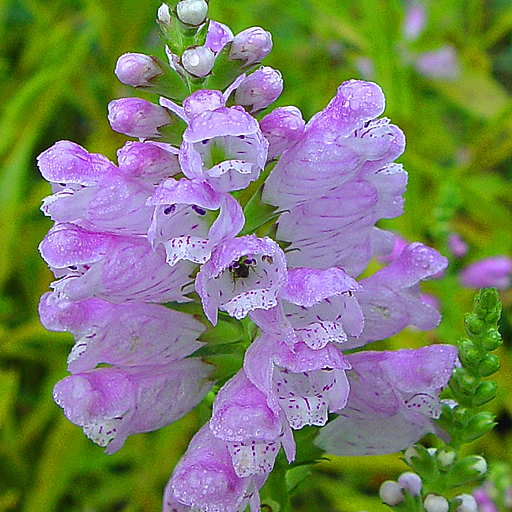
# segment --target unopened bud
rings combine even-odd
[[[151,85],[150,80],[164,73],[157,61],[151,57],[147,55],[135,53],[128,53],[123,55],[118,59],[115,70],[115,74],[122,83],[136,87],[147,87]]]
[[[405,452],[404,453],[404,459],[408,465],[412,465],[413,458],[419,458],[420,455],[413,445],[412,447],[407,448]]]
[[[179,20],[183,23],[193,26],[198,26],[205,21],[208,10],[208,4],[203,0],[181,0],[176,7],[176,13]]]
[[[171,24],[171,17],[170,10],[168,5],[164,3],[162,3],[157,12],[157,18],[158,22],[162,25],[167,26]]]
[[[382,501],[386,504],[392,507],[403,501],[404,497],[402,489],[398,483],[394,481],[385,481],[380,487],[379,491],[379,495]]]
[[[474,312],[466,314],[464,319],[466,330],[470,335],[479,335],[483,333],[486,329],[486,325],[484,321],[478,317]]]
[[[483,457],[474,455],[475,456],[469,456],[459,461],[447,475],[447,484],[453,487],[472,482],[487,472],[487,462]]]
[[[462,494],[455,497],[453,502],[457,504],[454,512],[478,512],[478,506],[477,502],[473,496],[468,494]]]
[[[491,430],[495,426],[494,417],[492,413],[486,412],[482,412],[477,414],[470,420],[465,428],[463,437],[466,442],[470,442],[477,439],[481,437]]]
[[[225,106],[225,100],[223,95],[220,91],[204,89],[195,92],[183,101],[183,108],[189,120],[205,111],[212,111]]]
[[[449,503],[447,499],[442,496],[434,495],[435,494],[430,494],[426,496],[423,506],[426,512],[449,512]]]
[[[408,491],[412,496],[419,496],[421,493],[422,485],[422,481],[421,477],[417,474],[413,472],[406,472],[402,474],[398,479],[398,483],[403,489]]]
[[[267,107],[279,97],[283,89],[283,82],[281,74],[277,71],[269,67],[262,67],[245,78],[235,92],[235,103],[248,108],[251,113],[262,110]]]
[[[459,234],[454,233],[449,236],[447,241],[449,249],[454,256],[458,258],[462,258],[467,254],[468,250],[468,246],[464,240],[463,240]]]
[[[478,369],[481,376],[486,377],[492,375],[498,371],[500,367],[499,358],[494,354],[489,354],[480,362]]]
[[[463,365],[467,367],[468,366],[472,366],[478,363],[482,358],[484,354],[480,351],[470,339],[464,338],[458,342],[459,356]]]
[[[269,54],[272,48],[272,41],[271,34],[259,27],[252,27],[241,32],[234,37],[229,54],[229,60],[242,60],[247,67],[260,61]]]
[[[462,392],[468,395],[472,395],[475,391],[478,384],[478,379],[463,368],[454,368],[452,375],[452,378],[456,381],[460,388]]]
[[[197,46],[189,48],[183,52],[181,59],[181,63],[184,69],[192,76],[201,78],[207,76],[212,70],[215,60],[215,55],[207,46]]]
[[[155,183],[157,183],[180,172],[181,168],[178,161],[178,156],[163,148],[148,142],[127,142],[122,148],[117,151],[118,163],[119,170],[127,176],[145,180]]]
[[[268,159],[271,160],[282,154],[282,152],[292,146],[301,136],[304,131],[305,125],[302,115],[299,109],[290,105],[289,107],[280,107],[274,110],[260,121],[260,127],[264,136],[269,143]]]
[[[450,468],[454,463],[456,459],[456,452],[451,449],[445,447],[438,451],[437,456],[437,460],[440,466],[444,469]]]
[[[488,331],[485,335],[482,340],[482,345],[486,350],[491,351],[495,350],[502,344],[502,340],[501,336],[499,332],[496,328],[493,328],[488,330]]]
[[[133,137],[147,138],[160,136],[158,129],[171,123],[171,117],[165,109],[157,105],[142,99],[136,98],[122,98],[122,99],[111,101],[108,106],[108,118],[113,130]]]
[[[434,447],[427,450],[424,446],[418,444],[407,449],[404,454],[404,458],[414,471],[424,476],[424,478],[432,479],[438,476],[439,471],[434,460],[437,451]]]
[[[478,387],[473,398],[473,406],[479,407],[487,403],[495,398],[497,391],[497,383],[491,381],[487,381],[481,383]]]

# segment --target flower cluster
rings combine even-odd
[[[136,98],[118,99],[108,105],[111,128],[139,140],[127,142],[118,152],[118,165],[69,141],[58,142],[38,157],[39,170],[54,190],[41,209],[56,222],[39,247],[42,255],[57,279],[39,304],[42,322],[48,329],[71,332],[77,341],[67,361],[71,375],[55,385],[54,397],[68,418],[111,454],[119,449],[129,435],[164,427],[193,409],[211,388],[212,367],[194,355],[208,321],[215,326],[220,316],[249,317],[259,333],[246,352],[243,366],[216,394],[210,421],[200,429],[175,469],[165,491],[165,512],[188,510],[238,512],[247,507],[259,510],[259,491],[271,471],[281,446],[290,462],[296,457],[293,431],[308,425],[323,427],[316,443],[332,454],[373,454],[400,451],[437,428],[434,421],[441,413],[440,391],[449,380],[458,353],[455,347],[437,345],[417,350],[344,352],[393,335],[410,325],[430,330],[441,320],[438,311],[420,299],[420,282],[444,270],[448,260],[419,242],[408,245],[390,264],[365,279],[356,280],[373,257],[391,253],[396,237],[376,227],[377,220],[401,215],[407,174],[394,160],[404,152],[405,140],[401,130],[382,117],[385,96],[376,84],[352,80],[341,85],[333,101],[306,124],[297,107],[278,107],[263,117],[259,114],[276,100],[283,88],[280,72],[258,64],[272,50],[271,34],[256,26],[234,35],[227,26],[206,19],[207,5],[203,0],[182,0],[159,8],[158,19],[167,47],[168,63],[138,53],[121,56],[115,71],[121,82],[159,94],[159,104]],[[241,199],[248,189],[258,201],[261,185],[263,202],[278,208],[274,225],[260,219]],[[200,299],[205,315],[204,323],[164,305]],[[338,416],[327,425],[329,412]]]

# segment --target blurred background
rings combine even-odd
[[[81,429],[68,422],[52,399],[52,386],[66,375],[66,358],[73,344],[72,335],[46,332],[38,322],[37,303],[53,278],[36,249],[52,223],[39,210],[42,198],[50,193],[50,186],[39,175],[34,158],[61,138],[70,140],[113,159],[127,138],[112,131],[107,120],[108,101],[137,93],[117,81],[113,72],[117,58],[125,52],[143,52],[165,58],[155,21],[158,0],[0,0],[0,512],[151,512],[160,510],[163,489],[175,464],[209,410],[201,406],[179,422],[154,433],[132,436],[120,452],[110,457],[86,438]],[[454,343],[463,332],[463,313],[471,309],[474,290],[459,286],[458,271],[476,259],[512,254],[512,6],[509,0],[425,0],[422,4],[395,0],[210,0],[210,18],[228,24],[235,33],[256,24],[273,33],[274,49],[264,63],[282,71],[285,89],[275,106],[298,105],[306,119],[326,106],[341,82],[355,77],[380,83],[388,100],[385,114],[407,134],[407,149],[400,161],[410,174],[404,216],[382,224],[408,240],[429,243],[451,259],[450,269],[442,278],[426,283],[425,291],[437,297],[444,319],[436,331],[425,333],[408,330],[374,348],[418,347],[433,342]],[[407,469],[399,455],[381,457],[333,458],[311,469],[314,477],[303,480],[294,499],[295,511],[385,511],[377,495],[379,484]],[[472,453],[484,454],[494,464],[512,461],[512,293],[506,288],[500,294],[505,307],[501,327],[505,342],[499,353],[503,367],[497,375],[500,387],[492,408],[500,422],[493,432],[468,447]],[[458,233],[468,249],[457,254],[449,240]],[[154,101],[150,94],[138,94]]]

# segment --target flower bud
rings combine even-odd
[[[439,465],[445,471],[453,465],[456,459],[457,455],[455,451],[446,447],[445,447],[438,451],[437,456],[437,460]]]
[[[147,138],[160,136],[158,129],[171,123],[171,118],[167,111],[160,106],[139,98],[122,98],[122,99],[111,101],[108,106],[108,118],[113,130],[133,137]]]
[[[229,60],[241,60],[247,66],[260,62],[269,54],[272,48],[272,41],[271,34],[259,27],[252,27],[241,32],[234,37],[229,54]]]
[[[455,80],[460,75],[460,65],[458,56],[454,47],[446,45],[436,50],[420,54],[414,63],[416,69],[421,75],[435,79]]]
[[[470,367],[475,365],[479,363],[483,356],[482,352],[476,347],[472,340],[465,338],[460,340],[458,344],[459,354],[460,359],[462,363],[465,367]]]
[[[487,403],[495,398],[497,390],[497,383],[491,381],[487,381],[481,383],[478,387],[473,398],[473,406],[479,407]]]
[[[151,85],[150,81],[157,76],[161,75],[163,71],[156,60],[147,55],[135,53],[127,53],[118,58],[115,70],[115,74],[122,83],[136,87],[147,87]]]
[[[487,320],[489,314],[493,316],[496,315],[495,320],[496,322],[498,320],[501,313],[501,304],[497,290],[491,288],[489,289],[484,289],[480,290],[479,294],[475,298],[475,312],[478,316],[480,318],[484,319],[489,322],[491,320]]]
[[[512,259],[507,256],[497,256],[483,259],[479,261],[472,263],[462,270],[459,276],[459,280],[461,285],[468,288],[476,288],[495,287],[501,290],[510,288],[510,275],[512,272]]]
[[[212,20],[209,24],[205,44],[205,46],[209,47],[213,52],[217,53],[221,51],[227,43],[233,40],[234,36],[230,28],[223,24]]]
[[[215,60],[215,55],[207,46],[197,46],[195,47],[191,47],[184,51],[181,59],[181,63],[184,69],[192,76],[200,78],[207,76],[212,70]]]
[[[411,41],[415,41],[424,30],[427,20],[427,14],[424,6],[418,3],[412,3],[407,9],[405,15],[402,31],[405,39]]]
[[[478,512],[478,506],[477,502],[473,496],[468,494],[462,494],[455,497],[454,501],[457,505],[454,512]]]
[[[495,426],[494,415],[488,412],[481,412],[477,414],[470,420],[465,428],[463,437],[466,442],[470,442],[477,439],[485,434],[489,431]]]
[[[170,10],[168,5],[164,3],[162,3],[157,12],[157,19],[159,24],[162,25],[167,26],[171,24],[171,17]]]
[[[449,512],[449,503],[445,497],[436,495],[430,494],[426,496],[423,506],[424,506],[425,512]]]
[[[492,351],[496,349],[501,345],[503,341],[501,336],[499,332],[496,328],[490,328],[485,335],[482,340],[482,344],[483,348],[489,351]]]
[[[417,444],[407,449],[404,454],[404,458],[414,471],[423,475],[425,478],[432,479],[438,476],[439,471],[436,466],[434,458],[436,454],[436,448],[431,448],[427,450],[424,446]]]
[[[260,121],[260,127],[264,136],[269,143],[268,159],[271,160],[282,154],[282,152],[292,146],[301,136],[304,131],[305,125],[302,115],[299,109],[290,105],[289,107],[280,107],[274,110]]]
[[[474,335],[478,336],[484,333],[487,327],[484,321],[478,317],[475,313],[467,313],[464,317],[465,328],[469,335]]]
[[[413,496],[420,496],[422,487],[422,482],[421,477],[417,474],[413,472],[406,472],[402,474],[398,479],[398,483],[401,487],[401,488],[406,490]]]
[[[119,170],[125,175],[133,178],[142,179],[152,182],[157,183],[182,171],[178,161],[178,156],[150,142],[127,142],[122,148],[117,151],[118,163]]]
[[[487,469],[487,462],[483,457],[474,455],[466,457],[459,461],[447,475],[447,485],[454,487],[468,483],[473,481],[486,473]]]
[[[385,481],[380,487],[379,491],[379,495],[382,501],[389,506],[394,507],[404,499],[404,496],[402,492],[402,489],[398,483],[394,481]]]
[[[463,393],[467,395],[472,395],[475,391],[478,384],[478,379],[463,368],[454,368],[452,375],[452,377],[457,383]]]
[[[500,367],[499,357],[493,354],[488,354],[481,362],[479,366],[479,371],[480,375],[486,377],[492,375],[498,371]]]
[[[455,257],[459,258],[463,258],[468,252],[468,246],[458,233],[454,233],[449,236],[447,241],[449,250]]]
[[[182,23],[193,26],[198,26],[205,21],[208,9],[208,4],[203,0],[181,0],[176,7],[176,13],[178,18]]]
[[[189,119],[191,119],[200,114],[206,111],[212,111],[225,106],[225,100],[223,95],[220,91],[214,90],[203,89],[195,92],[183,101],[183,108]]]
[[[279,97],[283,89],[283,81],[280,73],[269,67],[262,67],[244,79],[235,92],[235,103],[246,107],[252,113],[262,110],[267,107]]]

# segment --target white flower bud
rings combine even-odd
[[[136,87],[147,87],[151,85],[150,81],[157,76],[162,74],[163,70],[154,59],[147,55],[135,53],[126,53],[118,58],[115,70],[115,74],[122,83]]]
[[[397,482],[393,481],[385,481],[380,487],[379,491],[379,495],[382,501],[386,504],[392,507],[395,506],[403,500],[404,498],[401,487]]]
[[[170,25],[171,23],[171,17],[170,10],[168,5],[164,3],[162,3],[157,12],[157,18],[159,23],[163,25]]]
[[[449,503],[445,497],[436,495],[430,493],[425,499],[424,504],[424,508],[426,512],[449,512]]]
[[[419,496],[421,492],[422,486],[422,481],[420,476],[413,472],[404,472],[398,479],[398,484],[404,489],[408,491],[411,495],[415,496]]]
[[[478,506],[477,502],[473,496],[468,494],[463,494],[455,497],[456,503],[459,503],[455,509],[455,512],[478,512]]]
[[[181,62],[185,70],[190,74],[196,77],[206,77],[211,71],[215,61],[215,55],[210,49],[204,46],[199,46],[186,49],[181,58]]]
[[[485,458],[481,457],[482,456],[477,456],[476,458],[475,456],[475,461],[472,466],[472,469],[477,470],[480,475],[484,475],[487,471],[488,466],[486,461]]]
[[[433,448],[428,448],[427,451],[431,456],[435,456],[437,453],[437,449],[432,447]]]
[[[404,459],[409,466],[410,464],[411,466],[413,457],[419,457],[419,453],[417,451],[414,447],[415,446],[410,446],[404,453]]]
[[[197,26],[204,22],[208,9],[207,3],[203,0],[182,0],[177,4],[176,11],[178,17],[180,21],[188,25]]]
[[[456,455],[455,451],[442,449],[443,450],[439,451],[437,455],[437,459],[442,467],[446,468],[453,465],[455,461]]]

